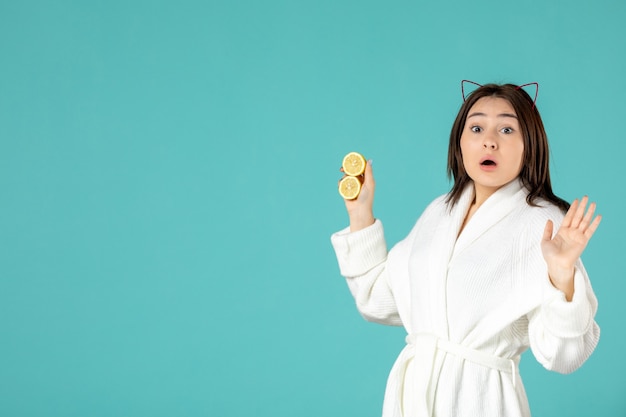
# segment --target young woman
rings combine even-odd
[[[571,206],[552,192],[550,180],[547,136],[533,99],[520,86],[489,84],[478,88],[465,99],[451,130],[448,159],[448,172],[454,179],[452,190],[429,205],[407,237],[388,252],[381,221],[375,218],[372,210],[375,186],[371,163],[367,163],[362,190],[357,199],[345,201],[350,221],[350,227],[334,234],[331,238],[342,274],[346,279],[361,314],[368,320],[390,325],[403,325],[407,332],[407,344],[394,364],[388,380],[383,409],[383,417],[446,416],[530,416],[530,410],[518,369],[520,355],[530,347],[535,357],[545,368],[563,373],[575,371],[590,356],[599,340],[599,328],[594,320],[597,302],[580,257],[602,218],[594,215],[595,204],[588,205],[587,197],[574,201]]]

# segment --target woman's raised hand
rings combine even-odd
[[[373,203],[375,188],[375,182],[372,170],[372,162],[371,160],[366,163],[363,181],[359,195],[356,199],[350,200],[344,199],[350,222],[350,229],[352,233],[367,227],[373,224],[375,220],[373,213]]]
[[[601,216],[594,217],[596,205],[592,202],[587,209],[588,197],[584,196],[581,201],[575,199],[565,216],[559,229],[553,238],[553,221],[548,221],[545,228],[541,244],[542,253],[547,264],[551,282],[557,288],[564,292],[567,300],[571,301],[574,291],[574,265],[583,252],[589,241],[600,224]]]

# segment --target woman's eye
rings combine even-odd
[[[501,129],[502,133],[509,134],[513,133],[513,129],[509,127],[508,127]]]
[[[482,131],[482,129],[478,126],[474,126],[470,127],[470,130],[475,133],[478,133]]]

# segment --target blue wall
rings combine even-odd
[[[601,305],[597,318],[603,333],[596,352],[578,372],[564,377],[544,370],[527,354],[521,368],[534,416],[626,416],[626,376],[624,323],[626,287],[622,263],[625,231],[623,171],[626,137],[623,127],[626,110],[626,3],[617,1],[523,2],[311,1],[0,1],[0,412],[4,416],[379,416],[388,369],[403,346],[403,330],[368,324],[360,318],[337,267],[328,236],[346,225],[347,217],[336,188],[342,156],[354,149],[373,159],[377,177],[376,215],[384,220],[390,244],[406,234],[427,203],[450,187],[445,175],[447,135],[461,102],[460,79],[482,82],[540,82],[538,102],[552,146],[554,190],[569,201],[588,192],[605,219],[583,257]]]

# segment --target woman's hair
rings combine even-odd
[[[454,179],[454,183],[446,201],[452,207],[457,203],[464,188],[471,180],[464,167],[460,144],[461,136],[465,127],[467,115],[474,104],[483,97],[492,97],[505,99],[511,104],[517,116],[524,142],[522,165],[519,178],[528,190],[527,203],[532,206],[537,206],[536,199],[543,199],[552,203],[566,212],[570,204],[555,195],[552,190],[549,172],[549,150],[547,136],[539,113],[532,99],[527,92],[515,85],[509,84],[487,84],[473,91],[465,100],[458,113],[451,130],[448,154],[448,176]]]

